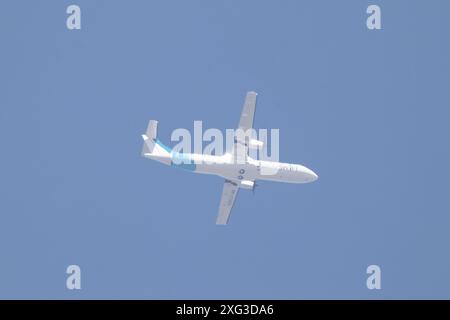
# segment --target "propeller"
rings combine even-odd
[[[260,186],[255,182],[253,186],[252,191],[253,195],[255,195],[255,190],[257,186]]]

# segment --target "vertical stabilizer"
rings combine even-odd
[[[158,121],[154,120],[150,120],[147,129],[146,133],[142,135],[143,141],[144,139],[144,144],[142,150],[141,155],[147,157],[166,163],[170,163],[170,159],[172,150],[157,139],[157,129]]]

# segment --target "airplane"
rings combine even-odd
[[[251,158],[248,153],[249,148],[260,148],[264,142],[247,137],[235,138],[232,150],[222,155],[209,155],[175,152],[160,141],[157,137],[157,128],[158,122],[150,119],[146,133],[142,135],[144,142],[141,155],[146,158],[158,161],[166,165],[170,165],[197,173],[217,175],[225,179],[216,222],[217,225],[227,225],[239,189],[255,189],[257,180],[265,180],[289,183],[309,183],[318,179],[317,174],[303,165],[259,160]],[[254,117],[256,108],[257,92],[249,91],[246,96],[238,127],[238,129],[245,131],[253,128]],[[273,172],[273,174],[262,174],[265,172]]]

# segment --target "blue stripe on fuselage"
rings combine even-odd
[[[155,142],[157,144],[169,153],[173,152],[172,151],[172,149],[163,144],[159,139],[156,139]]]
[[[173,152],[171,156],[172,156],[172,161],[171,165],[176,167],[182,169],[190,171],[195,171],[196,169],[196,165],[195,163],[188,154],[179,153],[177,152]]]
[[[157,144],[169,153],[171,154],[171,156],[172,160],[171,165],[178,168],[190,171],[195,171],[196,169],[196,165],[193,160],[191,160],[190,156],[186,154],[175,152],[170,148],[162,143],[159,139],[154,139],[155,143]]]

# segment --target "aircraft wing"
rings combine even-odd
[[[255,113],[257,93],[252,91],[251,91],[246,94],[246,96],[240,119],[238,129],[243,131],[235,137],[235,142],[234,146],[233,151],[234,156],[237,163],[245,163],[248,153],[248,142],[249,136],[247,136],[247,131],[253,128],[254,117]],[[245,136],[241,135],[244,134]]]
[[[256,92],[251,91],[247,93],[245,101],[241,115],[239,124],[238,128],[241,129],[245,131],[249,129],[253,128],[253,124],[256,106],[257,94]]]
[[[235,183],[229,180],[225,180],[216,223],[218,225],[227,225],[231,211],[235,201],[236,196],[239,190],[239,186]],[[253,128],[254,117],[256,108],[257,92],[249,91],[246,95],[244,104],[239,123],[238,129],[245,131]],[[238,141],[243,148],[242,152],[238,152],[238,144],[235,144],[233,151],[236,157],[239,156],[244,158],[240,160],[245,161],[248,147],[245,141]]]
[[[220,203],[219,210],[216,222],[217,225],[227,225],[231,211],[235,201],[236,196],[239,190],[239,188],[237,184],[229,180],[225,180],[223,188],[222,195]]]

